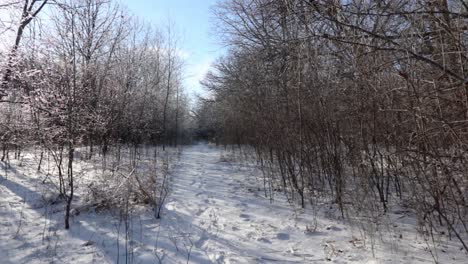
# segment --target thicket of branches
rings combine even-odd
[[[182,71],[182,62],[177,45],[177,38],[171,25],[161,28],[154,28],[143,23],[112,1],[102,0],[24,0],[20,1],[6,1],[0,8],[12,20],[4,19],[0,22],[1,54],[2,59],[0,67],[2,76],[0,90],[0,134],[1,160],[6,161],[10,152],[33,146],[52,154],[57,165],[60,182],[60,192],[67,202],[66,229],[69,225],[68,218],[74,190],[73,163],[76,148],[87,146],[89,158],[95,153],[106,155],[110,147],[120,143],[136,149],[142,144],[163,145],[176,145],[186,138],[186,128],[188,120],[188,100],[181,87]]]
[[[461,0],[391,0],[386,1],[292,0],[227,0],[217,6],[215,10],[219,23],[220,34],[230,47],[230,52],[216,64],[216,69],[205,78],[204,85],[212,92],[213,100],[207,100],[199,110],[204,130],[214,135],[219,142],[230,144],[246,144],[254,147],[259,161],[267,173],[266,180],[272,189],[283,189],[304,206],[320,197],[328,197],[340,207],[342,214],[383,215],[395,204],[403,205],[416,212],[422,226],[432,234],[446,229],[468,250],[466,238],[468,230],[468,96],[468,49],[468,4]]]

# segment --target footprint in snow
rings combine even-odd
[[[250,215],[246,214],[243,214],[243,213],[239,215],[239,217],[244,219],[244,221],[250,221]]]
[[[200,209],[196,212],[196,216],[199,216],[203,214],[206,210],[207,209]]]
[[[266,238],[262,237],[260,238],[258,238],[257,241],[266,243],[271,244],[271,241]]]
[[[277,239],[282,240],[288,240],[290,239],[290,235],[286,233],[278,233],[276,236]]]
[[[333,225],[330,225],[326,227],[326,230],[339,231],[343,230],[342,229]]]

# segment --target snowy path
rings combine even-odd
[[[221,159],[221,150],[207,145],[196,145],[185,149],[182,155],[180,163],[174,172],[173,192],[169,201],[166,206],[166,213],[162,229],[166,230],[165,237],[170,239],[174,244],[181,243],[176,247],[188,254],[192,245],[190,260],[195,263],[209,263],[213,262],[226,263],[302,263],[321,262],[340,252],[326,252],[326,245],[332,247],[335,242],[341,240],[341,231],[346,228],[334,227],[332,231],[333,240],[324,239],[327,234],[318,232],[311,235],[305,234],[307,220],[303,219],[294,212],[289,205],[281,201],[271,204],[269,200],[262,197],[257,193],[255,177],[250,176],[246,172]],[[344,257],[349,261],[358,261],[364,255],[358,251]]]

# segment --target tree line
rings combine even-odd
[[[337,205],[343,216],[381,217],[398,205],[416,213],[421,227],[430,235],[446,230],[468,251],[466,237],[468,230],[468,157],[466,153],[468,145],[468,49],[468,3],[461,0],[398,0],[394,1],[330,0],[227,0],[219,3],[214,10],[218,22],[217,31],[229,50],[226,55],[220,58],[203,82],[211,95],[199,106],[200,127],[203,135],[211,137],[220,143],[252,146],[264,172],[266,185],[271,190],[282,190],[293,200],[305,206],[325,198]]]
[[[65,228],[69,227],[70,206],[74,195],[74,163],[77,148],[87,147],[88,159],[97,153],[105,156],[111,146],[124,145],[136,149],[143,144],[160,145],[164,148],[168,145],[177,145],[188,138],[187,128],[190,122],[187,97],[182,87],[183,61],[180,55],[177,36],[171,23],[163,27],[152,26],[140,20],[114,1],[100,0],[33,0],[9,1],[0,3],[0,11],[9,14],[11,21],[1,20],[0,31],[3,36],[0,51],[1,62],[0,67],[2,76],[0,90],[0,133],[1,161],[8,162],[10,151],[19,156],[22,149],[42,148],[41,161],[44,152],[51,153],[57,166],[60,181],[60,193],[67,202]]]

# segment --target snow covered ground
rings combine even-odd
[[[395,211],[388,215],[388,222],[393,228],[382,227],[371,236],[360,227],[341,220],[333,206],[323,206],[319,211],[305,210],[291,206],[281,194],[277,194],[273,203],[264,196],[257,179],[259,172],[253,167],[240,164],[221,148],[205,144],[185,147],[172,172],[171,191],[160,220],[155,219],[152,209],[141,205],[133,208],[128,222],[122,221],[122,215],[107,211],[87,211],[74,216],[70,231],[63,230],[63,204],[47,204],[48,186],[42,183],[43,176],[34,172],[37,165],[33,159],[24,159],[21,164],[16,163],[9,169],[1,167],[0,188],[0,263],[203,263],[434,263],[434,258],[441,263],[468,263],[468,257],[460,248],[456,241],[451,241],[443,236],[437,239],[437,250],[416,231],[414,219],[409,212]],[[77,196],[78,205],[81,198]]]

